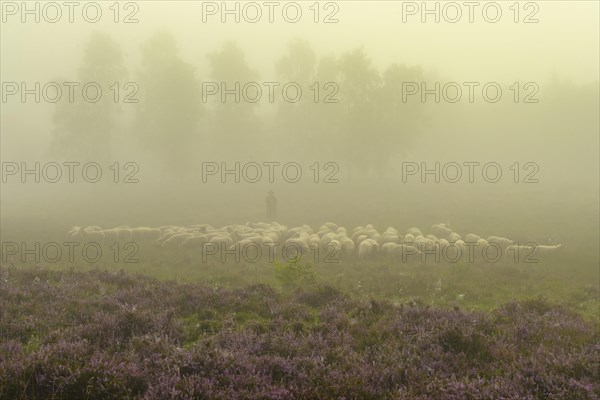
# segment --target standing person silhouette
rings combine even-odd
[[[270,190],[266,199],[266,213],[267,219],[271,222],[275,221],[277,218],[277,200],[272,190]]]

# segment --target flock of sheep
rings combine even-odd
[[[406,262],[411,260],[423,262],[430,260],[435,261],[445,260],[455,262],[459,260],[476,261],[497,261],[501,255],[508,255],[517,261],[525,261],[536,262],[535,255],[554,254],[562,245],[517,244],[511,239],[495,236],[491,236],[485,239],[471,233],[463,237],[444,223],[436,224],[431,227],[430,233],[424,234],[419,228],[413,227],[402,233],[391,226],[381,233],[371,224],[360,226],[349,232],[343,227],[331,222],[325,223],[316,232],[308,225],[290,227],[276,223],[254,223],[250,222],[243,225],[229,225],[217,228],[207,224],[195,225],[185,227],[168,225],[156,228],[142,227],[133,228],[126,226],[108,229],[92,226],[84,228],[74,227],[67,233],[71,238],[96,243],[131,242],[152,242],[163,247],[178,248],[194,248],[206,251],[210,249],[212,255],[217,250],[230,252],[251,247],[258,249],[270,249],[293,248],[298,255],[305,255],[319,249],[324,250],[323,256],[334,254],[335,258],[346,257],[357,257],[362,260],[387,257]]]

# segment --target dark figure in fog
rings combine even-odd
[[[266,198],[266,210],[267,219],[270,221],[275,221],[277,217],[277,200],[275,196],[274,195],[273,191],[269,191],[268,195]]]

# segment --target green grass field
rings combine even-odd
[[[210,259],[203,261],[199,252],[188,249],[166,249],[154,244],[142,244],[130,258],[133,262],[123,262],[129,251],[121,249],[116,263],[114,249],[104,248],[102,257],[98,263],[86,262],[81,256],[72,263],[65,259],[55,263],[42,263],[36,264],[48,269],[84,271],[91,270],[124,271],[130,273],[142,273],[155,278],[183,283],[203,283],[216,287],[237,288],[260,283],[271,285],[284,291],[293,290],[298,286],[329,285],[347,294],[365,299],[371,298],[385,300],[395,303],[416,302],[433,306],[456,307],[467,310],[490,311],[511,300],[544,299],[567,307],[591,320],[597,320],[599,316],[598,270],[582,262],[572,261],[570,253],[564,253],[554,259],[531,263],[500,262],[496,263],[471,263],[464,261],[453,263],[411,263],[393,262],[384,258],[366,261],[354,259],[340,259],[333,263],[315,262],[309,257],[300,260],[299,265],[308,267],[315,278],[306,282],[300,281],[291,286],[276,274],[276,265],[286,265],[285,261],[277,260],[273,264],[264,259],[254,263],[242,260],[238,262],[231,256],[227,256],[225,262]],[[37,263],[22,263],[13,259],[10,265],[18,267],[28,267]]]

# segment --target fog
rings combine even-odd
[[[115,23],[110,3],[101,3],[102,17],[98,23],[87,23],[76,9],[73,23],[68,23],[66,7],[57,24],[27,16],[3,3],[1,50],[2,103],[1,124],[2,191],[1,195],[2,235],[10,237],[47,231],[64,232],[73,225],[123,226],[209,223],[219,225],[265,220],[265,196],[272,189],[278,200],[278,222],[291,225],[333,222],[349,227],[371,223],[380,229],[447,222],[457,229],[567,245],[590,265],[598,265],[599,181],[599,3],[543,1],[529,8],[520,7],[518,20],[507,2],[500,2],[503,17],[496,23],[487,22],[477,8],[470,24],[466,6],[458,23],[410,14],[402,2],[374,1],[319,3],[319,23],[310,2],[297,3],[303,13],[299,23],[286,22],[277,8],[270,24],[264,5],[262,19],[255,23],[209,14],[203,2],[147,2],[121,3],[119,19],[136,18],[137,23]],[[104,175],[93,184],[76,175],[73,184],[64,176],[55,184],[28,174],[24,183],[12,166],[34,168],[35,163],[98,162]],[[21,82],[29,89],[54,81],[65,90],[64,82],[97,82],[104,91],[97,104],[84,101],[79,90],[71,104],[64,94],[56,104],[31,94],[21,101]],[[257,82],[248,92],[251,97],[259,85],[263,95],[257,103],[209,93],[223,83],[232,89],[235,82]],[[302,98],[294,104],[282,98],[281,88],[291,81],[302,87]],[[294,183],[295,170],[283,177],[281,166],[293,162],[301,168],[302,178]],[[220,178],[222,163],[231,170],[240,162],[240,183],[230,174]],[[503,94],[497,102],[485,100],[482,88],[491,81],[495,85],[485,94],[494,98],[497,86]],[[421,98],[421,82],[431,91],[439,81],[439,103],[433,93]],[[433,173],[421,178],[421,167],[433,169],[439,163],[439,183]],[[253,184],[254,170],[247,163],[262,165],[262,178]],[[266,82],[277,83],[274,102],[269,102]],[[266,163],[279,163],[270,183]],[[452,183],[455,164],[462,166],[462,178]],[[479,162],[469,183],[467,163]],[[496,167],[483,177],[481,168],[490,162]],[[113,82],[118,82],[118,102],[114,101]],[[467,82],[472,84],[474,100],[470,103]],[[459,102],[453,100],[458,86],[463,91]],[[124,183],[129,172],[138,183]],[[502,175],[496,183],[493,178],[499,165]],[[538,23],[522,23],[525,18],[538,19]]]

